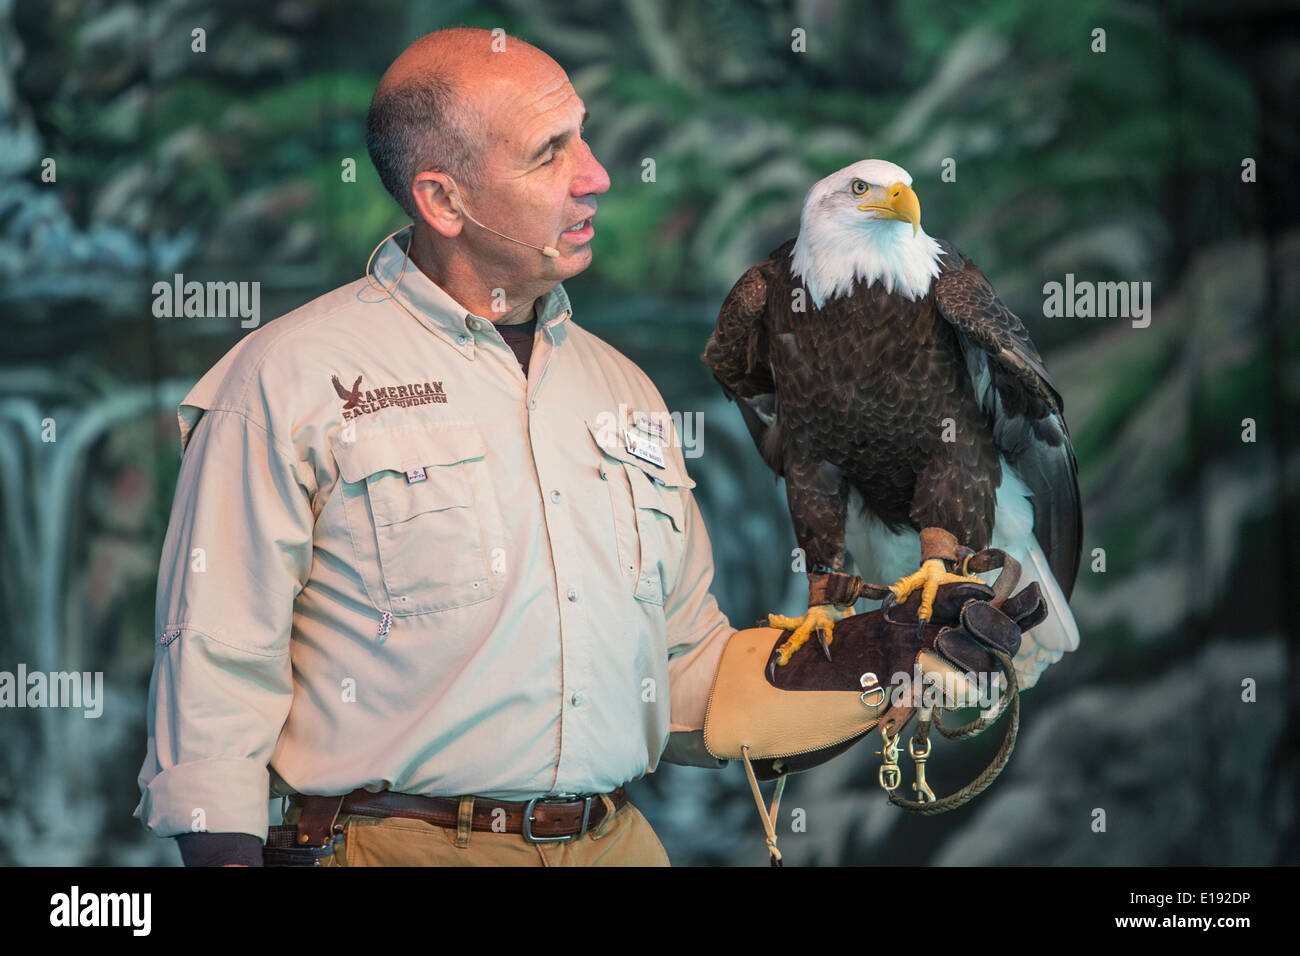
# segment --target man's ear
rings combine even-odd
[[[424,222],[445,238],[453,238],[459,234],[464,224],[460,209],[458,193],[451,178],[444,173],[433,171],[417,173],[412,184],[413,198]]]

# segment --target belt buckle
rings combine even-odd
[[[531,843],[556,842],[564,842],[583,836],[587,831],[592,801],[596,795],[582,796],[576,793],[561,793],[531,798],[527,803],[523,812],[522,835],[524,840]],[[538,802],[561,802],[570,801],[583,798],[584,803],[581,827],[578,833],[551,837],[537,837],[532,833],[533,809]]]

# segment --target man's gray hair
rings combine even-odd
[[[447,172],[463,188],[476,189],[481,186],[484,144],[476,111],[467,103],[453,83],[444,75],[428,72],[420,77],[407,79],[391,88],[376,90],[366,118],[366,145],[370,158],[386,188],[412,220],[419,221],[421,217],[412,195],[411,185],[416,173],[432,170]]]

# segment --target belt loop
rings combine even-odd
[[[604,793],[597,794],[605,807],[605,814],[598,826],[588,832],[592,840],[598,840],[605,836],[609,828],[612,824],[615,812],[615,808],[612,800],[608,794]]]
[[[473,819],[474,797],[470,795],[462,795],[458,810],[457,833],[455,843],[457,847],[463,848],[468,847],[472,830]]]

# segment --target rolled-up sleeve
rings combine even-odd
[[[293,690],[289,650],[294,600],[308,579],[312,555],[313,515],[309,491],[300,480],[299,463],[258,424],[237,410],[213,409],[202,414],[187,439],[160,563],[156,609],[155,657],[149,694],[147,752],[139,777],[142,796],[134,814],[151,833],[164,837],[200,830],[267,836],[269,785],[268,762],[289,711]]]
[[[712,546],[695,497],[689,490],[683,490],[685,553],[679,575],[665,602],[668,642],[671,707],[670,720],[670,743],[662,758],[669,762],[703,766],[724,766],[725,762],[709,756],[703,747],[702,732],[708,700],[724,646],[736,629],[730,625],[710,591],[714,572]]]

